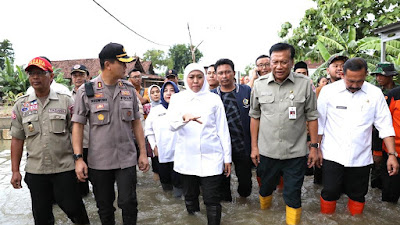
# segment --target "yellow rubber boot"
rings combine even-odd
[[[300,221],[302,209],[300,208],[294,209],[296,208],[292,208],[286,205],[286,223],[289,225],[295,225],[300,223]]]
[[[260,203],[260,207],[262,210],[266,209],[270,207],[272,202],[272,195],[267,196],[265,197],[261,197],[263,196],[259,195]]]

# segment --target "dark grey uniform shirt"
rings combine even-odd
[[[93,82],[94,96],[89,98],[86,94],[84,84],[79,88],[75,98],[74,111],[72,121],[77,122],[85,125],[88,118],[90,126],[88,160],[88,166],[93,169],[104,170],[117,169],[121,169],[137,165],[137,152],[134,143],[134,137],[132,129],[132,121],[140,118],[137,99],[136,92],[132,84],[124,80],[118,80],[114,93],[110,93],[102,79],[102,74],[90,81]]]

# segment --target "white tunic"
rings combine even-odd
[[[174,162],[174,154],[176,138],[176,132],[171,131],[169,122],[167,119],[167,110],[161,104],[151,108],[150,112],[146,120],[145,127],[145,136],[147,137],[153,151],[156,145],[158,149],[158,159],[160,163]]]
[[[189,175],[194,175],[202,177],[211,176],[222,174],[225,163],[231,163],[231,145],[230,136],[223,104],[219,96],[213,93],[209,92],[196,96],[189,94],[188,91],[183,91],[177,94],[174,94],[171,98],[168,111],[168,117],[170,121],[172,130],[177,132],[177,139],[175,149],[174,166],[174,170],[179,173]],[[183,114],[191,113],[195,116],[200,116],[201,125],[195,121],[191,121],[187,123],[183,123]]]
[[[347,90],[344,81],[340,80],[323,88],[317,101],[317,108],[319,113],[318,126],[318,134],[323,136],[321,146],[324,159],[336,162],[346,167],[362,167],[373,163],[371,148],[372,134],[372,124],[378,129],[380,138],[383,138],[395,135],[392,123],[391,115],[383,95],[380,89],[366,82],[364,82],[360,90],[353,93]]]

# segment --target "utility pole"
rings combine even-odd
[[[203,41],[203,40],[195,47],[193,48],[192,40],[189,26],[189,23],[187,23],[188,30],[189,34],[190,42],[190,47],[192,58],[193,63],[195,63],[195,52],[196,50],[200,45]]]

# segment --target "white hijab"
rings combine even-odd
[[[148,88],[147,92],[148,90],[148,94],[150,101],[152,107],[153,107],[160,104],[161,102],[161,97],[159,101],[154,101],[151,97],[151,90],[153,87],[157,87],[160,92],[161,95],[161,88],[157,85],[152,85]]]
[[[188,88],[184,92],[189,98],[190,99],[191,99],[202,96],[202,95],[210,93],[209,89],[209,85],[207,81],[205,72],[204,67],[197,63],[192,63],[188,65],[187,65],[184,71],[184,83],[186,88]],[[197,70],[203,73],[204,77],[204,82],[201,88],[197,93],[192,91],[189,86],[187,80],[189,73],[196,70]]]

